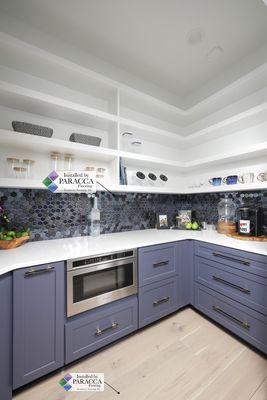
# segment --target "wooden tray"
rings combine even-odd
[[[237,233],[233,233],[227,234],[228,237],[232,237],[233,238],[242,240],[251,241],[267,242],[267,236],[246,236],[240,235],[236,232]]]
[[[0,240],[0,249],[6,250],[15,248],[21,245],[27,241],[29,240],[29,236],[24,236],[19,238],[15,238],[12,240],[8,241],[4,240]]]

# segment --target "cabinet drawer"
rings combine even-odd
[[[249,307],[266,315],[267,313],[267,279],[256,275],[250,274],[240,270],[232,268],[222,264],[213,262],[201,257],[195,257],[195,281],[205,285]]]
[[[198,284],[195,284],[195,307],[211,318],[230,330],[239,336],[265,353],[267,353],[267,317],[224,296],[210,289]]]
[[[130,296],[132,297],[111,303],[89,312],[86,315],[74,317],[72,321],[66,323],[65,327],[66,347],[66,363],[69,363],[98,349],[136,330],[137,328],[137,296]]]
[[[267,256],[264,256],[252,253],[221,246],[209,244],[202,242],[195,242],[195,255],[200,256],[205,258],[228,266],[234,268],[250,273],[267,278]]]
[[[139,327],[142,327],[178,309],[178,281],[179,277],[175,276],[174,278],[169,279],[146,286],[140,289],[139,294]]]
[[[175,244],[171,243],[157,246],[151,246],[139,249],[138,254],[139,285],[139,286],[143,286],[160,280],[174,276],[177,272],[175,262]]]

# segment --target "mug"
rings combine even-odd
[[[244,173],[244,174],[239,176],[238,179],[239,182],[244,184],[245,183],[252,183],[254,180],[254,173]]]
[[[223,183],[229,185],[236,184],[238,180],[238,176],[236,175],[231,175],[223,178]]]
[[[209,179],[209,183],[214,186],[218,186],[221,185],[222,179],[221,177],[216,177]]]
[[[267,181],[267,172],[262,172],[264,173],[260,173],[257,177],[258,180],[263,182],[266,181]]]

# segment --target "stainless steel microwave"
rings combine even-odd
[[[67,261],[67,316],[69,317],[108,303],[131,295],[137,293],[137,274],[136,253],[135,249],[118,252],[103,254],[91,257],[78,258]]]

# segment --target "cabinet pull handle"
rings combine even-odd
[[[153,301],[153,305],[156,306],[169,301],[169,297],[163,297],[162,299]]]
[[[238,259],[223,255],[219,253],[214,252],[211,254],[216,257],[225,259],[231,261],[243,264],[244,265],[249,266],[250,264],[250,262],[248,261]]]
[[[244,293],[249,294],[251,293],[250,289],[244,288],[240,286],[225,280],[217,276],[213,275],[213,279],[216,281],[217,281],[226,285],[234,288]]]
[[[158,267],[162,266],[167,265],[169,264],[169,260],[164,260],[159,262],[153,263],[153,267]]]
[[[51,272],[55,269],[53,266],[49,266],[43,269],[35,270],[37,269],[31,268],[30,270],[26,271],[24,275],[25,277],[29,277],[35,275],[44,273]]]
[[[218,306],[212,306],[212,307],[217,313],[221,314],[231,320],[245,329],[249,330],[250,329],[250,325],[246,322],[242,321],[227,313],[222,309]]]
[[[99,336],[103,334],[104,333],[117,328],[119,325],[119,324],[115,322],[113,323],[112,324],[112,325],[106,328],[102,329],[97,328],[96,333],[95,331],[95,336]]]

